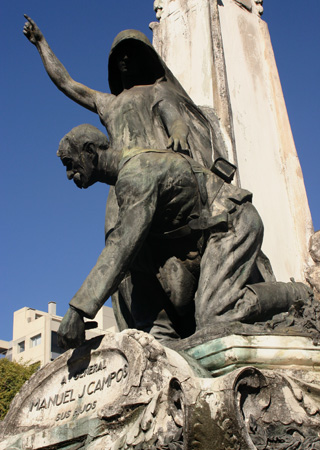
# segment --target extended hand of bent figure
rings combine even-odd
[[[43,34],[42,33],[36,24],[30,17],[25,14],[24,13],[24,17],[28,20],[27,21],[24,26],[23,31],[24,35],[28,38],[29,41],[35,45],[38,42],[43,38]]]
[[[62,321],[58,330],[58,345],[65,350],[78,347],[85,341],[85,330],[97,327],[97,322],[84,322],[83,317],[79,311],[71,306],[68,310]]]
[[[188,128],[185,123],[180,120],[178,120],[174,122],[174,123],[171,130],[171,134],[167,144],[167,148],[173,148],[174,151],[183,150],[188,150],[189,148],[187,141],[188,129]]]

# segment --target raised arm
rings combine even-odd
[[[97,92],[72,79],[65,68],[52,51],[42,33],[34,21],[26,15],[23,16],[27,19],[27,21],[24,26],[23,31],[24,34],[31,43],[35,45],[38,50],[45,68],[50,78],[58,88],[60,90],[70,98],[82,106],[94,112],[97,112],[95,99]]]

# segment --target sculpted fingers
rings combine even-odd
[[[189,150],[189,146],[186,140],[187,139],[181,139],[180,144],[182,150]]]
[[[36,44],[36,42],[41,40],[42,36],[42,34],[39,29],[35,23],[30,17],[25,14],[24,13],[24,17],[28,20],[27,21],[24,26],[23,31],[24,35],[28,38],[31,43]]]
[[[183,137],[173,136],[171,137],[170,137],[167,144],[167,148],[172,148],[176,153],[179,149],[184,150],[188,150],[189,148],[186,138]]]
[[[179,138],[174,138],[173,141],[173,149],[174,151],[178,151],[180,145],[180,141]]]
[[[24,13],[24,16],[27,20],[27,22],[25,22],[23,30],[24,34],[30,34],[34,28],[35,24],[31,18],[25,14]]]
[[[187,144],[186,138],[182,137],[179,138],[174,141],[176,142],[175,145],[174,150],[176,151],[180,148],[181,150],[185,150],[185,151],[189,149],[188,142]]]
[[[71,307],[70,307],[63,319],[58,330],[58,343],[60,347],[64,349],[75,348],[79,346],[84,342],[85,338],[85,325],[83,319],[81,315],[78,311]]]
[[[30,36],[31,32],[31,26],[29,22],[26,22],[23,28],[23,32],[27,37]]]
[[[171,136],[168,140],[167,144],[167,148],[171,148],[173,145],[173,139]]]
[[[179,150],[180,144],[180,139],[177,137],[174,136],[170,137],[167,144],[167,148],[172,148],[175,152]]]
[[[57,335],[58,333],[58,345],[65,350],[78,347],[85,341],[85,337],[84,333],[80,333],[76,335],[68,330],[64,333],[63,330],[59,329]]]
[[[26,14],[24,14],[24,16],[31,25],[34,26],[35,24],[35,22]]]

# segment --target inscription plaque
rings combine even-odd
[[[104,405],[106,398],[110,401],[115,400],[118,394],[118,390],[125,384],[128,376],[128,362],[124,355],[114,351],[110,351],[105,354],[103,359],[99,359],[99,356],[93,355],[89,367],[83,367],[74,371],[63,368],[55,374],[54,384],[50,390],[46,389],[42,389],[35,393],[29,400],[29,404],[24,406],[23,411],[28,419],[28,424],[30,420],[36,422],[47,420],[52,426],[54,422],[59,422],[76,419],[83,416],[94,413],[99,407]],[[60,383],[56,383],[57,378],[60,379]]]
[[[68,351],[33,375],[16,396],[5,419],[0,425],[0,450],[76,450],[80,448],[90,450],[136,448],[169,448],[167,443],[173,444],[170,448],[181,449],[185,400],[179,380],[187,383],[189,396],[194,403],[200,392],[189,383],[194,374],[193,370],[181,355],[163,346],[150,335],[137,330],[126,330],[120,333],[109,333],[92,339],[77,349]]]
[[[80,439],[82,435],[88,433],[87,428],[98,426],[101,421],[101,410],[111,408],[118,403],[132,391],[132,387],[139,386],[147,363],[147,359],[140,344],[127,333],[108,333],[92,339],[80,348],[68,351],[33,375],[15,398],[6,419],[2,424],[1,437],[5,438],[14,435],[18,438],[11,448],[35,448],[40,449],[48,445],[55,446],[60,439],[68,441],[71,432],[73,438]],[[9,440],[4,444],[0,443],[0,450],[8,449]]]

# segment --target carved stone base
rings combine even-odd
[[[310,352],[314,352],[307,369],[305,363],[299,365],[291,358],[290,370],[284,369],[280,363],[271,365],[278,370],[262,369],[246,365],[246,350],[244,337],[234,336],[206,345],[210,353],[214,347],[219,357],[206,366],[216,375],[215,379],[189,355],[199,356],[200,348],[190,349],[186,355],[164,347],[147,334],[133,330],[115,334],[111,333],[93,339],[80,348],[67,352],[39,371],[25,384],[14,400],[7,416],[0,426],[0,450],[53,450],[57,449],[120,450],[130,449],[141,450],[280,449],[307,449],[320,450],[320,373],[319,352],[310,342],[301,350],[307,352],[304,357],[308,359]],[[265,351],[266,344],[261,337],[246,337],[259,358],[250,359],[251,364],[257,365],[265,358],[267,368],[269,355]],[[294,349],[299,347],[298,341],[292,341]],[[216,376],[226,371],[226,366],[230,372],[220,376]],[[231,371],[238,364],[245,366]],[[291,343],[279,341],[284,347]],[[269,361],[277,358],[275,352]],[[203,356],[206,350],[203,346],[201,350]],[[239,352],[242,343],[245,350]]]
[[[195,359],[215,377],[232,371],[237,368],[252,365],[257,368],[262,369],[266,369],[279,370],[283,369],[288,371],[293,370],[303,373],[315,370],[318,370],[319,382],[320,380],[320,347],[313,344],[312,339],[303,336],[259,335],[254,336],[236,335],[232,335],[210,341],[204,344],[193,347],[186,352]]]

